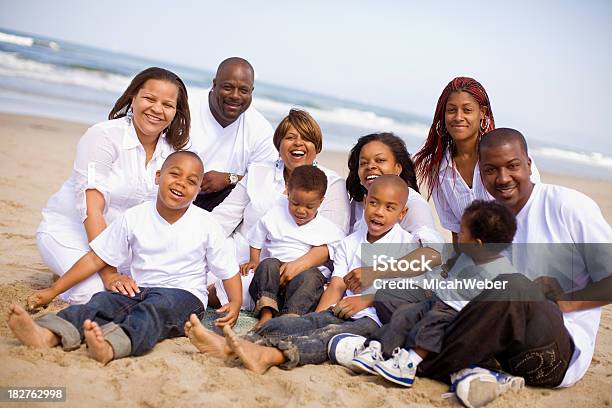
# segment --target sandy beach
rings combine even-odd
[[[25,299],[32,290],[51,285],[52,274],[41,261],[35,242],[35,232],[41,217],[40,212],[50,195],[55,192],[70,174],[77,141],[86,129],[86,125],[27,116],[0,114],[0,132],[3,144],[0,154],[0,363],[0,387],[66,387],[67,399],[65,404],[40,403],[35,406],[76,406],[105,407],[120,401],[124,407],[240,406],[261,407],[306,406],[372,406],[459,406],[457,400],[440,398],[448,386],[426,379],[418,379],[413,389],[398,388],[379,378],[355,375],[342,367],[329,364],[305,366],[289,371],[274,368],[264,375],[257,375],[238,367],[230,367],[215,359],[198,353],[186,338],[167,340],[157,345],[152,352],[142,357],[121,359],[104,366],[89,358],[85,346],[75,351],[67,353],[58,348],[41,350],[20,346],[7,327],[6,316],[10,303],[24,304]],[[489,406],[496,407],[612,406],[612,306],[607,306],[602,316],[594,359],[584,379],[571,389],[551,390],[528,388],[518,393],[505,394]],[[590,196],[599,204],[607,221],[612,224],[612,183],[543,173],[543,182],[564,185],[578,190]],[[346,154],[326,153],[319,156],[318,162],[346,175]],[[57,311],[66,305],[56,300],[48,310]],[[20,407],[28,404],[0,402],[0,406]]]

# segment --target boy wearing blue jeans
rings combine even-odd
[[[198,192],[204,173],[203,164],[196,154],[180,150],[169,156],[155,176],[159,189],[156,201],[147,202],[128,210],[123,216],[112,223],[90,244],[92,251],[85,255],[49,289],[36,292],[27,299],[30,308],[48,304],[53,298],[107,265],[117,266],[131,256],[131,278],[119,275],[113,285],[114,292],[99,292],[85,305],[72,305],[56,314],[47,314],[33,320],[24,309],[14,304],[10,307],[8,324],[15,336],[25,345],[36,347],[53,347],[60,344],[67,351],[78,348],[84,339],[91,357],[104,364],[114,359],[145,354],[163,339],[184,335],[184,323],[191,314],[202,316],[207,305],[206,275],[209,270],[221,278],[231,301],[218,311],[228,313],[216,322],[218,326],[235,324],[241,305],[241,285],[234,253],[211,215],[191,204]]]

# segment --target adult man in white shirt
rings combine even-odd
[[[506,372],[524,377],[528,385],[551,387],[570,387],[584,376],[592,359],[602,306],[610,303],[610,286],[612,282],[612,230],[604,219],[597,205],[588,197],[576,191],[558,186],[532,183],[529,178],[531,161],[528,156],[525,139],[518,131],[511,129],[496,129],[483,138],[479,146],[481,175],[487,189],[494,198],[508,207],[517,216],[517,228],[511,256],[517,270],[536,283],[554,302],[547,300],[531,281],[520,276],[506,275],[513,293],[496,294],[492,291],[485,291],[464,309],[447,330],[442,352],[419,366],[421,374],[445,380],[452,373],[473,364],[492,368],[491,363],[497,361]]]
[[[191,122],[190,136],[191,144],[190,150],[198,154],[204,163],[206,171],[202,184],[201,193],[195,201],[197,205],[210,211],[224,199],[240,179],[245,175],[250,164],[260,162],[274,161],[278,155],[272,141],[273,129],[269,122],[251,105],[254,79],[254,70],[250,63],[243,58],[232,57],[222,61],[218,68],[210,90],[207,95],[201,95],[190,92],[189,102],[190,106]]]

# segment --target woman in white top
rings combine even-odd
[[[456,77],[444,89],[438,100],[432,124],[425,144],[413,157],[419,181],[426,184],[428,188],[428,196],[433,198],[441,225],[452,232],[454,244],[457,240],[457,235],[460,229],[460,220],[464,210],[468,206],[476,199],[493,200],[492,196],[487,192],[481,179],[478,164],[478,145],[480,138],[495,128],[495,124],[489,98],[485,89],[478,81],[467,77]],[[539,173],[532,159],[532,171],[531,180],[536,183],[540,181]]]
[[[89,243],[105,229],[107,225],[128,209],[156,196],[155,174],[170,153],[185,146],[189,138],[190,117],[186,89],[181,79],[173,73],[161,68],[151,67],[137,74],[111,110],[108,121],[99,123],[88,129],[79,142],[71,176],[49,200],[42,212],[43,219],[37,230],[37,244],[43,261],[55,274],[62,276],[77,261],[90,250]],[[123,274],[119,274],[115,268],[108,267],[62,294],[62,299],[71,303],[79,304],[86,303],[92,295],[105,289],[131,294],[135,288],[131,287],[125,274],[130,274],[127,265],[119,268]]]
[[[314,165],[317,153],[322,150],[322,133],[317,123],[306,111],[291,109],[288,115],[279,124],[274,133],[273,142],[281,157],[275,162],[254,164],[249,167],[246,175],[223,202],[213,210],[213,214],[228,236],[233,236],[239,263],[243,263],[249,260],[249,245],[245,237],[250,228],[271,208],[281,199],[287,196],[286,182],[295,168],[302,165]],[[346,234],[349,228],[349,203],[344,180],[331,170],[318,166],[327,175],[328,185],[326,195],[319,209],[319,213],[334,223]],[[253,273],[243,278],[243,308],[249,309],[250,299],[248,295],[248,289]],[[226,301],[221,285],[215,285],[219,300],[222,304]]]
[[[361,137],[351,151],[348,160],[349,173],[347,178],[346,185],[351,202],[351,232],[355,231],[363,221],[363,201],[369,186],[377,176],[388,174],[394,174],[399,176],[409,185],[409,192],[407,205],[408,211],[401,223],[403,229],[419,237],[420,240],[439,242],[440,238],[437,232],[429,205],[425,199],[420,195],[412,160],[402,139],[391,133],[376,133]]]

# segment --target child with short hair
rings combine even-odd
[[[364,342],[363,347],[355,351],[355,357],[350,361],[340,362],[357,372],[377,374],[390,381],[411,388],[419,363],[430,353],[440,353],[446,327],[453,321],[458,312],[481,292],[476,286],[460,290],[444,285],[431,299],[415,303],[407,303],[399,307],[393,314],[389,323],[380,328]],[[516,227],[515,216],[504,206],[492,201],[476,200],[466,208],[462,217],[458,243],[461,254],[449,272],[449,278],[459,282],[470,280],[494,280],[498,275],[517,273],[509,261],[500,253],[512,243]]]
[[[302,315],[314,311],[323,291],[323,287],[330,274],[329,268],[321,265],[329,258],[326,244],[333,245],[345,237],[343,232],[333,223],[318,213],[318,209],[322,202],[327,188],[327,177],[323,171],[311,165],[298,166],[292,173],[287,184],[288,198],[271,208],[248,232],[247,239],[250,245],[250,260],[239,267],[244,276],[251,270],[255,271],[254,276],[249,288],[249,292],[255,303],[254,315],[259,317],[259,325],[277,315]],[[261,253],[267,257],[260,262]]]
[[[198,350],[220,358],[237,357],[247,369],[261,374],[273,366],[290,369],[299,365],[323,363],[327,358],[327,344],[336,333],[348,332],[364,336],[370,335],[380,324],[372,306],[373,300],[371,296],[354,295],[348,290],[343,278],[351,269],[362,266],[361,257],[362,243],[397,243],[405,249],[418,247],[418,239],[397,224],[407,212],[406,205],[408,190],[406,183],[397,175],[384,175],[375,180],[368,191],[365,207],[365,226],[345,238],[331,251],[334,261],[334,269],[330,284],[325,290],[315,312],[299,317],[281,316],[268,321],[252,332],[240,339],[228,326],[224,328],[225,340],[220,336],[204,328],[194,315],[186,325],[186,331],[191,341]]]
[[[154,180],[159,187],[156,201],[149,201],[129,209],[90,243],[92,250],[84,256],[49,289],[36,292],[28,298],[28,307],[42,306],[50,302],[53,298],[107,265],[117,266],[131,256],[131,274],[136,283],[135,292],[128,295],[117,292],[98,292],[87,304],[70,306],[55,314],[46,314],[33,320],[23,308],[13,304],[10,308],[8,324],[15,336],[25,345],[37,347],[52,347],[61,344],[66,351],[78,348],[83,341],[87,343],[90,356],[105,364],[114,359],[145,354],[163,339],[184,335],[184,322],[192,315],[203,316],[207,303],[206,276],[208,269],[222,279],[231,299],[222,311],[228,314],[215,322],[218,326],[231,325],[236,321],[241,306],[241,285],[233,249],[227,242],[219,226],[209,213],[191,204],[198,192],[204,173],[202,161],[193,152],[177,151],[168,156]]]

